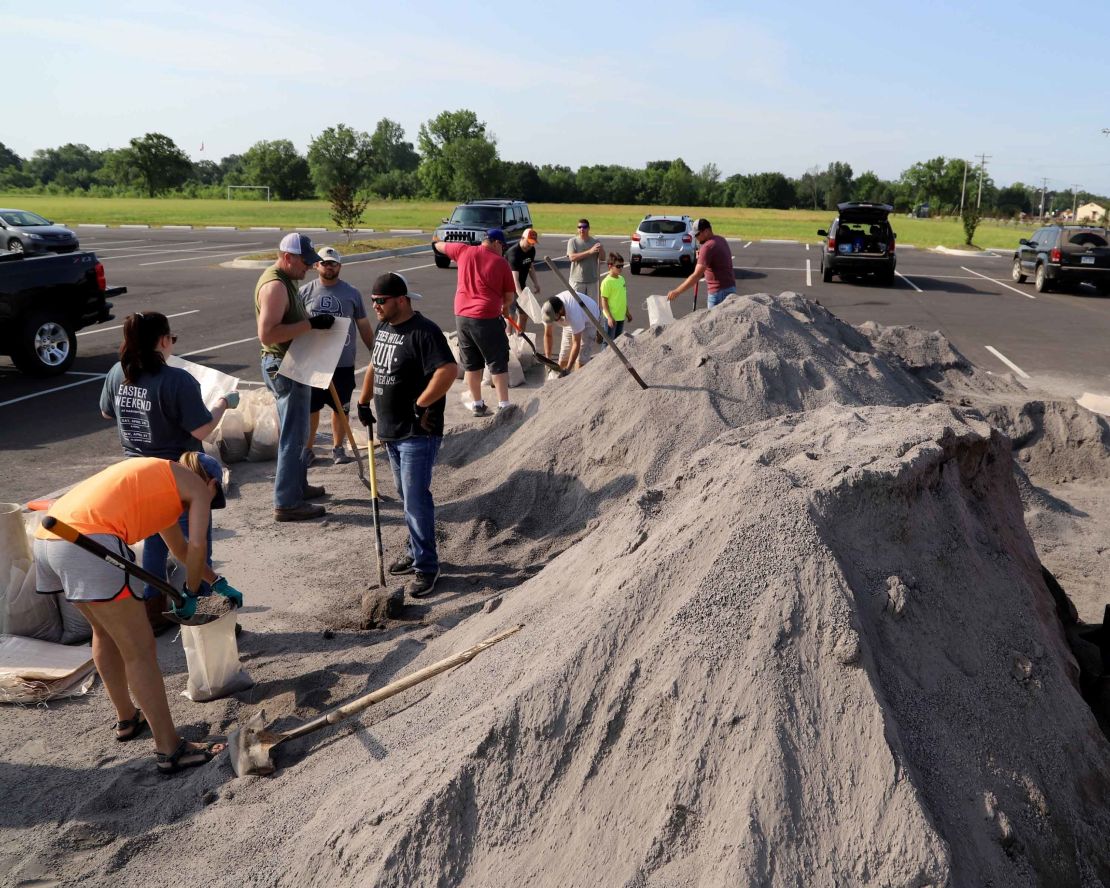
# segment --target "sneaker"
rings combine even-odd
[[[515,409],[515,405],[509,402],[499,403],[497,410],[498,414],[510,413]]]
[[[323,517],[326,513],[326,509],[318,504],[302,503],[293,507],[274,509],[274,519],[278,522],[298,521],[309,520]]]
[[[425,573],[418,571],[414,572],[414,579],[409,585],[407,590],[410,597],[415,598],[421,598],[429,595],[433,591],[439,576],[438,569],[434,574]]]
[[[310,451],[309,457],[306,462],[306,466],[311,467],[319,463],[319,457],[315,453]]]
[[[405,554],[389,565],[388,572],[392,575],[403,575],[412,573],[414,570],[414,560],[410,554]]]
[[[305,484],[303,492],[303,498],[306,500],[318,498],[325,495],[326,492],[324,486]]]
[[[353,457],[347,455],[345,451],[344,447],[333,448],[333,463],[338,465],[347,464],[353,461]]]
[[[474,416],[484,416],[490,413],[489,409],[483,400],[475,402],[466,399],[463,403],[464,407],[470,411]]]

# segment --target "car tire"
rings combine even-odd
[[[1047,272],[1044,263],[1037,265],[1034,278],[1034,289],[1039,293],[1051,291],[1051,284],[1047,276]]]
[[[76,334],[69,321],[55,311],[47,309],[32,313],[19,326],[11,356],[14,363],[20,370],[29,375],[42,377],[59,375],[66,372],[73,364],[77,351]]]
[[[6,247],[9,252],[16,253],[25,253],[24,246],[21,240],[14,237],[8,240]]]
[[[832,282],[833,274],[832,268],[824,264],[822,267],[822,278],[823,282],[828,283]]]
[[[442,269],[446,269],[450,267],[451,263],[451,259],[448,257],[441,254],[433,249],[433,256],[436,267]]]
[[[1013,261],[1011,276],[1012,280],[1016,283],[1026,283],[1027,277],[1022,271],[1021,263],[1019,258],[1015,258]]]
[[[635,275],[639,275],[641,271],[641,263],[633,259],[630,263],[630,268],[631,274]]]

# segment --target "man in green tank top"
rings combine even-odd
[[[325,508],[305,501],[324,495],[324,487],[307,485],[308,454],[305,448],[309,430],[310,388],[281,375],[277,371],[292,340],[312,329],[329,329],[334,322],[334,316],[326,314],[307,319],[296,285],[320,259],[308,236],[291,232],[280,241],[277,262],[263,272],[254,289],[254,307],[261,350],[262,378],[275,396],[280,427],[274,495],[275,521],[292,521],[323,517]]]

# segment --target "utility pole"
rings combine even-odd
[[[1072,184],[1071,188],[1073,192],[1073,204],[1072,215],[1071,219],[1074,223],[1075,220],[1077,209],[1078,192],[1077,190],[1079,186],[1078,184]]]
[[[981,154],[980,157],[981,161],[980,163],[978,189],[977,204],[977,209],[981,207],[982,184],[985,165],[986,163],[992,156]]]
[[[1048,177],[1042,177],[1042,190],[1040,206],[1040,217],[1043,221],[1045,214],[1045,200]]]
[[[965,197],[969,162],[964,159],[965,168],[963,177],[963,181],[961,189],[960,215],[962,218],[965,202]]]

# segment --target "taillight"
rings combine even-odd
[[[889,243],[889,250],[892,254],[895,252],[896,244],[894,239],[892,238]]]
[[[830,236],[827,241],[827,248],[828,252],[836,252],[836,238]]]
[[[692,243],[693,239],[691,235],[684,235],[682,238],[682,242],[687,244]]]
[[[631,241],[635,242],[639,242],[641,238],[640,239],[640,234],[638,232],[634,232],[631,236]]]
[[[1059,248],[1053,248],[1050,252],[1049,260],[1053,263],[1061,263],[1061,252]]]
[[[106,289],[106,279],[105,270],[103,264],[98,261],[95,267],[95,271],[98,289],[102,291]]]

